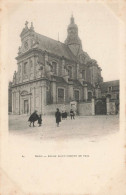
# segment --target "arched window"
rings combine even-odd
[[[30,69],[30,72],[33,72],[33,62],[34,61],[30,60],[30,67],[29,65]]]
[[[30,68],[34,67],[33,66],[33,63],[31,59],[30,61]]]
[[[65,94],[64,88],[58,88],[58,95],[57,93],[58,99],[58,103],[63,103],[64,102]]]
[[[72,78],[72,67],[70,66],[68,66],[68,72],[69,78]]]
[[[86,79],[86,71],[84,70],[82,70],[82,77],[85,81]]]
[[[52,65],[52,69],[55,75],[57,75],[57,62],[54,62],[53,60]]]
[[[88,92],[88,100],[91,101],[92,97],[92,92]]]

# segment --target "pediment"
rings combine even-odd
[[[28,91],[22,91],[20,95],[22,96],[29,95]]]

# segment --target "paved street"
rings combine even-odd
[[[71,120],[69,116],[67,120],[62,120],[61,124],[60,122],[60,127],[57,127],[56,125],[54,116],[43,116],[43,123],[41,127],[38,127],[38,124],[39,123],[35,122],[35,127],[29,127],[29,123],[28,120],[29,116],[14,116],[10,115],[9,118],[9,125],[10,133],[16,135],[25,135],[26,137],[30,137],[30,139],[43,139],[41,140],[50,139],[62,139],[81,138],[81,139],[88,138],[94,138],[94,141],[98,139],[102,136],[106,136],[110,134],[117,133],[119,130],[119,120],[118,116],[78,116],[74,119],[76,120]]]

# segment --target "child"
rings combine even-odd
[[[74,112],[71,108],[70,112],[71,120],[76,118],[74,118],[75,114],[74,116]]]
[[[42,122],[41,114],[40,113],[38,120],[39,128],[41,126]]]

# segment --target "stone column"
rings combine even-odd
[[[34,54],[33,63],[33,79],[35,79],[35,73],[36,69],[35,71],[36,61],[36,56]]]
[[[62,62],[62,68],[61,75],[64,76],[65,72],[64,68],[65,66],[65,61],[63,57]]]
[[[31,70],[30,64],[31,66],[30,61],[31,59],[29,57],[28,62],[28,80],[30,80],[30,75],[31,73],[30,68]]]
[[[92,65],[90,68],[90,83],[93,84],[93,80],[92,71]]]
[[[110,115],[110,97],[108,95],[106,98],[106,103],[107,115]]]
[[[71,82],[69,82],[69,86],[68,91],[69,97],[68,97],[71,102],[74,98],[73,89],[73,83]]]
[[[47,103],[46,100],[46,82],[44,79],[41,83],[41,106],[42,114],[45,115],[45,107]]]
[[[96,98],[92,97],[92,115],[95,115],[95,99]]]
[[[29,114],[31,114],[31,95],[29,95]],[[30,89],[30,94],[31,92],[31,87]]]
[[[33,97],[32,95],[33,99],[32,103],[33,105],[33,113],[35,110],[35,87],[33,87],[32,91],[33,89]]]
[[[57,95],[56,90],[56,80],[54,78],[51,83],[51,90],[52,102],[55,104],[57,101],[57,96],[56,93]]]
[[[79,74],[79,64],[77,64],[77,78],[78,80],[80,75]]]
[[[95,95],[97,99],[98,97],[98,88],[95,89]]]
[[[101,89],[99,87],[98,90],[98,98],[101,98],[102,97],[101,93]]]
[[[84,100],[87,101],[88,97],[88,95],[87,84],[84,84]]]

